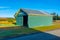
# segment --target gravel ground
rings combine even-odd
[[[47,31],[46,33],[52,34],[60,37],[60,29],[55,29],[57,30]]]

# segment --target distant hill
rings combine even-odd
[[[15,20],[15,18],[6,18],[0,17],[0,21],[6,21],[11,20]]]
[[[0,17],[0,24],[5,24],[12,23],[10,24],[15,23],[16,23],[16,22],[15,18],[6,18]]]

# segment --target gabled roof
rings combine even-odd
[[[20,12],[20,8],[15,14],[14,16],[16,17]]]
[[[22,8],[21,10],[22,10],[28,14],[47,14],[47,12],[44,12],[40,10],[39,12],[39,10],[35,10],[27,9]]]
[[[19,11],[23,11],[28,14],[34,14],[41,15],[39,14],[46,15],[51,15],[47,13],[49,12],[45,12],[40,10],[36,10],[26,9],[22,8],[14,15],[16,16],[21,12]]]

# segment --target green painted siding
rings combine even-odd
[[[52,24],[52,16],[28,16],[28,24],[30,28],[40,26],[48,26]]]
[[[23,26],[23,16],[19,16],[21,17],[16,17],[16,24],[22,26]]]
[[[28,27],[31,28],[39,26],[48,26],[52,25],[52,23],[53,19],[52,18],[54,17],[50,16],[45,16],[41,15],[43,16],[38,15],[34,16],[35,15],[28,15]],[[23,26],[23,19],[24,21],[23,17],[24,15],[23,14],[19,14],[16,18],[16,24],[22,26]]]

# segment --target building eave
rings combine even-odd
[[[54,15],[50,15],[38,14],[27,14],[30,16],[52,16]]]
[[[15,13],[14,17],[17,17],[15,16],[19,15],[20,11],[20,9]]]

